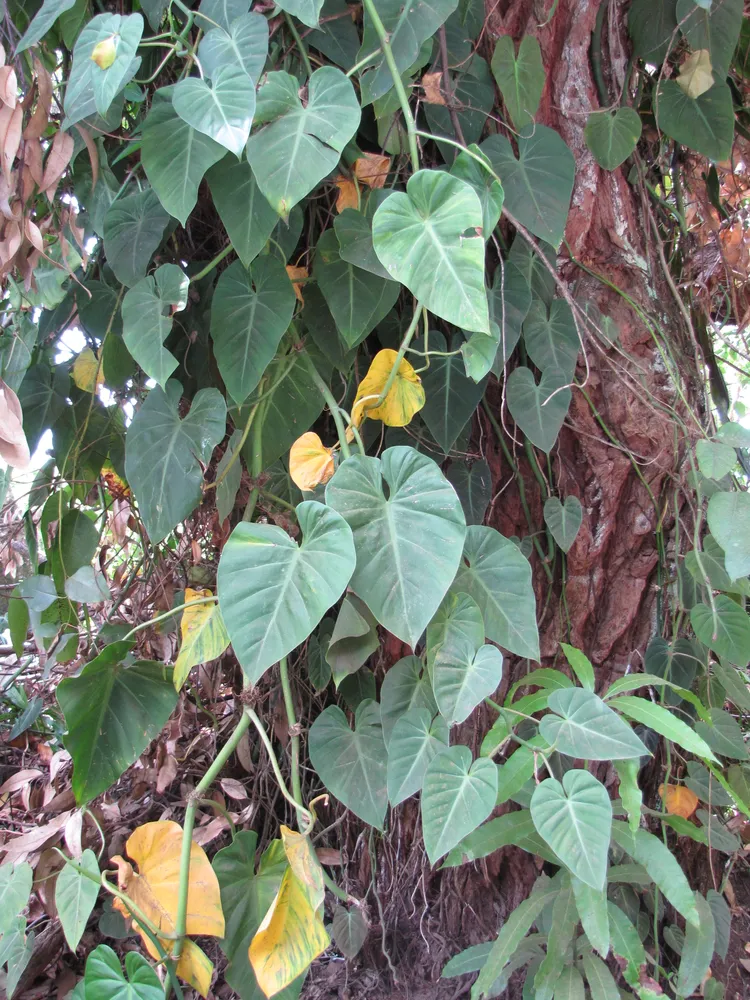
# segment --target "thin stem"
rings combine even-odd
[[[205,597],[196,599],[177,606],[169,611],[148,620],[134,627],[130,632],[125,635],[121,641],[126,641],[139,632],[161,621],[168,619],[184,609],[194,606],[217,602],[217,598],[213,596],[211,597]]]
[[[339,899],[344,902],[358,902],[355,898],[350,896],[346,891],[340,888],[324,869],[321,868],[324,883],[331,892]]]
[[[346,76],[350,77],[356,73],[361,69],[371,63],[375,58],[381,54],[381,48],[373,51],[359,61],[346,72]]]
[[[288,724],[291,732],[291,770],[292,792],[297,802],[302,802],[302,793],[299,769],[300,753],[300,737],[298,732],[288,665],[288,656],[283,656],[280,662],[280,672],[282,688]],[[298,810],[298,826],[302,827],[301,817]]]
[[[299,831],[307,836],[314,824],[313,817],[303,804],[290,793],[283,778],[278,761],[269,738],[261,721],[256,714],[250,707],[246,707],[245,712],[257,729],[269,757],[279,789],[284,797],[297,811],[303,815],[304,828]]]
[[[295,25],[291,16],[285,12],[285,20],[288,28],[293,37],[301,58],[304,64],[308,77],[312,76],[313,70],[306,47]]]
[[[214,270],[218,264],[232,252],[234,248],[231,243],[226,247],[208,264],[200,271],[190,278],[190,284],[196,283]]]
[[[304,361],[316,386],[323,397],[335,422],[342,454],[345,459],[349,458],[351,453],[346,437],[346,429],[338,405],[329,388],[318,372],[307,351],[303,348],[301,354]]]
[[[420,168],[416,124],[409,103],[408,97],[390,46],[389,36],[377,11],[374,0],[364,0],[364,7],[379,39],[384,58],[392,77],[394,85],[404,117],[406,125],[412,168],[415,173]]]
[[[180,862],[178,898],[175,926],[176,939],[171,957],[179,960],[186,933],[190,861],[195,814],[198,802],[208,790],[236,749],[242,737],[249,727],[250,721],[247,712],[243,713],[234,731],[189,797],[184,820]]]
[[[240,439],[227,465],[214,483],[206,485],[205,490],[207,491],[211,488],[216,489],[224,480],[235,463],[239,458],[260,404],[260,399],[251,409]]]

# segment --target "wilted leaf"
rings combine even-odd
[[[304,306],[303,282],[309,277],[309,268],[292,265],[287,265],[285,269],[289,278],[292,283],[296,299]]]
[[[75,384],[83,391],[93,393],[99,385],[104,383],[104,374],[103,367],[98,357],[91,348],[85,347],[75,359],[72,372]]]
[[[7,464],[16,468],[24,468],[28,466],[30,459],[29,449],[23,427],[23,416],[20,404],[15,392],[0,378],[0,455]]]
[[[672,815],[680,816],[686,819],[690,818],[697,808],[699,800],[696,794],[687,787],[681,785],[661,784],[659,788],[659,794],[662,798],[667,812]]]
[[[409,424],[415,414],[424,406],[425,396],[420,379],[409,362],[405,359],[401,360],[394,380],[382,404],[375,406],[386,384],[397,359],[397,352],[391,349],[383,349],[376,355],[366,375],[359,385],[352,409],[354,422],[359,424],[364,416],[381,420],[388,426],[400,427]]]
[[[423,75],[422,80],[422,84],[425,94],[425,102],[429,104],[445,106],[446,101],[441,89],[441,84],[442,72],[431,72]]]
[[[335,206],[337,212],[341,213],[348,208],[358,209],[359,205],[359,200],[357,186],[351,179],[339,174],[335,179],[335,183],[339,193],[338,194]]]
[[[229,645],[229,637],[225,629],[218,603],[208,603],[185,608],[181,622],[181,632],[182,644],[174,666],[173,680],[176,690],[180,689],[193,666],[211,661],[221,655]],[[209,590],[196,591],[186,587],[185,604],[200,598],[213,596]]]
[[[688,97],[696,99],[709,90],[714,84],[710,52],[706,49],[700,49],[688,55],[681,67],[676,80],[678,85]]]
[[[319,436],[311,430],[300,436],[294,443],[290,451],[289,462],[289,470],[292,480],[299,489],[305,491],[312,491],[320,484],[327,483],[334,473],[333,450],[324,446]]]
[[[364,184],[374,189],[383,188],[391,165],[390,157],[379,154],[366,152],[354,162],[354,172],[357,179]]]

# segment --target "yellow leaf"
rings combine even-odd
[[[309,276],[309,270],[304,267],[287,265],[286,270],[289,277],[292,282],[296,298],[300,303],[304,305],[303,288],[303,283]]]
[[[103,367],[96,355],[91,348],[85,347],[75,359],[72,372],[75,383],[82,391],[94,393],[99,385],[104,382],[104,376]]]
[[[338,213],[348,208],[358,209],[359,204],[358,191],[356,185],[351,179],[347,178],[342,175],[337,175],[335,182],[339,192],[335,206]]]
[[[179,977],[191,985],[205,999],[209,993],[214,966],[212,962],[199,946],[189,939],[185,939],[176,971]]]
[[[698,797],[687,787],[679,785],[669,785],[665,787],[662,783],[659,787],[659,794],[662,798],[667,812],[672,815],[676,815],[686,819],[690,818],[695,811],[699,803]]]
[[[138,873],[123,857],[116,856],[112,859],[118,869],[118,885],[133,901],[158,929],[168,933],[174,933],[177,910],[182,828],[172,820],[146,823],[135,830],[126,843],[126,853],[138,865]],[[193,841],[191,845],[186,932],[191,935],[224,936],[225,925],[221,905],[218,880],[203,849]],[[211,970],[206,971],[208,959],[197,946],[184,947],[177,970],[178,974],[193,985],[210,983]],[[145,948],[153,958],[158,958],[158,951],[134,918],[133,926],[141,935]],[[132,917],[122,900],[117,897],[112,905],[127,917]],[[165,951],[169,952],[171,943],[166,939],[161,942]]]
[[[383,391],[397,359],[397,352],[391,349],[383,349],[376,355],[365,377],[359,385],[352,411],[355,424],[359,425],[364,416],[382,420],[385,425],[398,427],[407,425],[413,417],[425,404],[425,394],[419,377],[406,359],[401,360],[396,376],[382,404],[374,406]]]
[[[280,829],[284,850],[292,870],[301,883],[307,887],[311,905],[316,911],[323,903],[325,891],[322,869],[308,836],[292,831],[283,824]]]
[[[676,82],[688,97],[696,99],[711,88],[714,82],[710,54],[710,50],[701,49],[689,54],[680,68]]]
[[[95,45],[93,49],[90,57],[102,70],[106,70],[114,63],[116,55],[116,47],[115,38],[119,36],[113,34]]]
[[[230,641],[224,625],[218,603],[210,603],[186,608],[183,613],[181,623],[181,632],[182,644],[174,665],[173,680],[176,690],[180,689],[193,666],[214,660],[226,650]],[[186,587],[185,594],[185,603],[204,597],[212,597],[211,590],[196,591]]]
[[[290,451],[289,464],[290,476],[300,490],[309,491],[314,490],[319,484],[328,482],[334,471],[334,464],[332,449],[325,448],[319,436],[313,432],[306,432],[295,441]]]
[[[365,153],[354,162],[354,173],[358,180],[371,188],[383,188],[385,184],[391,165],[390,157],[374,153]]]
[[[292,867],[288,867],[284,873],[279,890],[250,945],[248,955],[259,985],[266,997],[272,997],[291,983],[327,948],[330,942],[326,929],[311,900],[309,887],[299,880]]]

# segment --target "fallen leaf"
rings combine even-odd
[[[52,201],[57,186],[72,157],[75,145],[73,137],[67,132],[58,131],[53,140],[51,148],[45,163],[42,187],[49,200]]]
[[[103,366],[97,356],[91,348],[85,347],[75,359],[72,372],[75,384],[83,391],[93,393],[99,385],[103,384],[104,380]]]
[[[312,491],[319,485],[328,481],[334,473],[334,463],[332,449],[326,448],[317,434],[309,431],[300,436],[291,447],[289,459],[289,469],[292,480],[299,489],[305,491]]]
[[[240,801],[247,800],[249,796],[247,791],[239,780],[231,778],[226,778],[220,780],[220,785],[225,794],[231,798]]]
[[[340,213],[349,208],[358,209],[359,203],[358,190],[356,184],[349,178],[339,174],[334,181],[339,191],[335,205],[336,211]]]
[[[0,378],[0,455],[8,465],[17,468],[25,468],[29,465],[30,457],[28,445],[23,428],[23,416],[20,403],[16,393]]]
[[[706,49],[700,49],[689,54],[681,66],[676,81],[678,85],[688,97],[696,99],[709,90],[714,84],[710,51]]]
[[[145,824],[136,829],[126,842],[126,853],[138,865],[138,872],[121,856],[111,858],[118,870],[118,885],[159,929],[169,933],[174,933],[178,899],[182,828],[174,821],[158,821]],[[186,930],[187,935],[206,935],[223,937],[225,929],[218,880],[202,847],[191,842]],[[183,948],[177,968],[178,975],[206,995],[210,981],[210,971],[206,983],[207,959],[197,946]],[[159,957],[156,948],[138,925],[136,920],[132,920],[133,926],[141,935],[145,948],[153,958]],[[117,897],[112,905],[127,918],[133,919],[123,901]],[[169,947],[166,939],[162,944],[166,951]]]
[[[375,405],[385,387],[398,356],[396,351],[389,349],[383,349],[375,356],[365,377],[359,385],[352,410],[352,418],[358,426],[364,417],[381,420],[385,425],[398,427],[407,425],[413,417],[425,405],[425,394],[419,377],[406,359],[401,360],[396,375],[383,402],[379,406]]]
[[[24,769],[11,776],[0,787],[0,795],[17,791],[25,786],[35,779],[43,776],[43,772],[38,769]]]
[[[422,78],[422,87],[425,93],[425,102],[429,104],[445,106],[446,101],[441,89],[441,83],[442,73],[438,72],[424,74]]]
[[[371,188],[384,188],[392,161],[389,156],[373,153],[365,153],[354,162],[354,174],[359,181]]]
[[[666,785],[661,784],[658,791],[664,802],[666,810],[669,814],[678,816],[688,819],[693,815],[699,803],[698,797],[687,787],[679,785]]]
[[[14,864],[25,859],[31,854],[42,849],[53,841],[59,839],[71,813],[66,812],[61,814],[44,826],[35,826],[23,834],[10,840],[4,844],[0,845],[0,851],[6,851],[2,864]]]
[[[193,666],[211,661],[221,655],[229,645],[229,637],[226,631],[218,604],[214,603],[185,607],[182,615],[181,626],[182,645],[174,665],[173,679],[175,688],[179,691]],[[185,603],[204,597],[211,597],[213,593],[209,590],[196,591],[186,587],[185,594]]]
[[[329,867],[342,865],[341,851],[331,848],[316,848],[316,855],[321,864]]]
[[[291,265],[287,265],[286,270],[289,277],[292,282],[296,298],[302,304],[304,304],[303,289],[303,282],[309,278],[309,270],[304,267]]]

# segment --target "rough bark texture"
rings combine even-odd
[[[584,650],[595,665],[601,686],[639,662],[657,626],[659,545],[656,530],[661,516],[662,538],[669,544],[675,504],[663,501],[680,475],[681,454],[676,450],[674,425],[663,409],[680,407],[678,390],[669,377],[652,332],[612,286],[616,286],[654,319],[681,372],[696,372],[696,360],[674,292],[670,289],[655,241],[648,208],[626,178],[626,169],[601,171],[585,146],[583,131],[588,113],[601,107],[590,56],[599,0],[560,0],[548,25],[549,10],[531,0],[487,0],[487,22],[481,50],[489,60],[498,35],[538,37],[548,78],[537,121],[557,129],[576,156],[576,178],[566,236],[559,258],[560,276],[577,303],[594,303],[619,326],[619,344],[613,349],[590,337],[586,344],[587,367],[581,360],[577,374],[593,406],[575,389],[569,415],[551,459],[553,494],[579,496],[584,512],[582,528],[566,560],[564,583],[559,558],[550,584],[537,555],[532,555],[543,659],[550,666],[563,638]],[[382,916],[372,895],[368,898],[373,929],[360,978],[342,991],[333,969],[315,971],[309,996],[354,996],[371,989],[380,997],[453,998],[469,995],[470,986],[460,980],[437,983],[444,961],[468,945],[490,939],[510,912],[527,896],[541,862],[516,848],[504,849],[482,862],[440,873],[431,871],[420,844],[417,806],[408,802],[394,813],[394,830],[378,848],[377,884]],[[492,468],[495,496],[487,521],[506,536],[530,534],[516,480],[483,413],[481,428],[476,438]],[[610,1],[603,31],[603,72],[612,102],[619,100],[627,62],[626,3]],[[520,445],[515,450],[535,531],[543,531],[543,493]],[[483,707],[463,727],[459,738],[477,748],[492,719]],[[353,832],[353,851],[365,889],[371,879],[367,847]],[[525,662],[506,660],[505,686],[527,672]],[[503,404],[500,385],[487,397],[499,421]],[[386,648],[387,664],[407,650]],[[395,982],[383,959],[386,950],[395,968]],[[593,277],[571,260],[571,255],[605,281]],[[593,411],[594,407],[607,427],[609,438]],[[384,925],[382,951],[376,941]],[[501,419],[512,429],[507,413]]]

